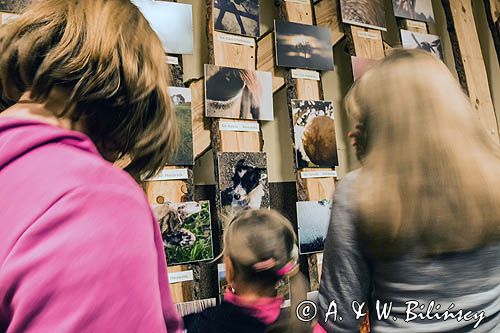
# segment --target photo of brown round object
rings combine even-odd
[[[336,145],[335,125],[335,121],[329,117],[325,116],[320,116],[315,118],[307,125],[302,138],[302,143],[305,151],[310,160],[315,164],[321,166],[330,166],[335,164],[337,156]]]

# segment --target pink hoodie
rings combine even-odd
[[[19,332],[180,332],[182,324],[175,310],[169,290],[166,263],[159,227],[141,189],[130,176],[114,167],[100,156],[92,142],[85,135],[34,121],[0,117],[0,331]]]

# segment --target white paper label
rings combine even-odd
[[[235,35],[221,33],[217,33],[217,40],[221,42],[227,43],[231,43],[240,45],[244,45],[254,47],[255,45],[255,40],[254,38]]]
[[[337,172],[333,170],[320,170],[316,171],[305,171],[301,172],[301,178],[305,179],[314,178],[326,178],[337,177]]]
[[[320,80],[320,76],[319,72],[315,71],[298,69],[292,69],[291,74],[292,74],[292,78],[297,79],[305,79],[318,81]]]
[[[308,5],[310,4],[310,0],[285,0],[286,2],[295,3]]]
[[[317,254],[317,264],[319,265],[323,263],[323,253],[319,253],[321,254]]]
[[[287,308],[291,306],[291,302],[288,298],[288,300],[284,300],[282,305],[281,306],[282,309]]]
[[[189,178],[188,173],[188,169],[164,169],[161,171],[155,176],[151,178],[144,180],[147,181],[155,181],[176,180],[184,180]]]
[[[184,271],[178,272],[168,273],[169,280],[170,284],[178,283],[183,282],[189,281],[193,281],[193,271],[191,270],[186,270],[188,271]]]
[[[167,63],[173,65],[177,65],[179,64],[179,60],[178,57],[172,56],[167,56]]]
[[[219,124],[219,129],[222,131],[229,131],[248,132],[259,132],[260,128],[260,124],[257,122],[233,122],[221,121]]]
[[[218,267],[218,271],[221,272],[225,272],[225,264],[218,264],[217,267]]]
[[[358,36],[364,38],[376,40],[380,38],[380,35],[376,33],[367,31],[358,31]]]

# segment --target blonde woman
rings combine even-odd
[[[0,27],[0,332],[179,332],[182,326],[169,293],[166,263],[159,227],[143,193],[130,175],[112,166],[112,162],[125,155],[131,157],[128,169],[132,175],[152,174],[166,163],[177,142],[175,114],[170,105],[167,88],[169,76],[162,44],[138,9],[127,0],[39,0],[18,18]]]
[[[362,169],[344,177],[336,191],[331,223],[326,242],[319,300],[319,325],[315,332],[356,332],[368,312],[373,332],[500,332],[500,148],[475,118],[469,101],[443,63],[430,54],[415,50],[399,50],[380,62],[357,81],[346,98],[347,112],[359,123],[354,134],[358,155],[362,158]]]

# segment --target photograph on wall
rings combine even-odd
[[[429,34],[424,34],[410,31],[401,29],[402,47],[408,49],[419,49],[424,50],[434,55],[444,61],[444,58],[442,44],[440,37],[435,35]]]
[[[250,209],[268,208],[270,204],[266,153],[257,153],[243,152],[239,153],[225,152],[223,153],[218,153],[218,178],[220,191],[220,200],[223,216],[231,218],[243,210]]]
[[[218,276],[219,296],[221,302],[226,291],[229,286],[226,278],[226,274],[225,265],[222,263],[217,265]]]
[[[274,120],[273,107],[272,76],[270,72],[255,71],[212,65],[205,65],[205,115],[209,117],[256,120]]]
[[[428,22],[432,23],[435,21],[434,16],[432,4],[432,0],[392,0],[394,12],[396,17],[404,18],[408,19]]]
[[[259,17],[259,0],[213,0],[214,4],[213,10],[214,16],[214,29],[218,31],[252,37],[259,37],[259,28],[260,24]]]
[[[193,165],[194,162],[192,122],[191,99],[191,92],[189,88],[175,87],[169,87],[169,93],[176,111],[177,123],[180,133],[180,137],[178,149],[175,155],[168,161],[167,165],[184,166]]]
[[[351,56],[351,60],[353,73],[354,81],[358,80],[361,76],[373,66],[377,61],[377,60],[359,57],[355,56]]]
[[[171,2],[144,0],[131,0],[140,10],[162,42],[166,53],[173,54],[192,54],[194,45],[193,26],[192,5]]]
[[[298,232],[299,246],[299,250],[300,254],[305,254],[321,252],[324,248],[324,243],[330,221],[332,204],[331,206],[331,201],[325,200],[321,201],[301,201],[296,203],[297,209]]]
[[[333,56],[333,48],[331,42],[331,29],[313,25],[306,25],[275,20],[276,52],[277,65],[282,67],[299,68],[324,71],[330,71],[334,69]]]
[[[384,0],[340,0],[342,22],[348,24],[360,26],[386,31],[386,20],[385,15]]]
[[[338,166],[338,157],[336,143],[336,137],[334,111],[332,102],[326,101],[304,100],[291,100],[292,107],[294,138],[294,145],[297,165],[297,169],[317,167],[333,167]]]
[[[214,258],[212,238],[210,207],[209,201],[201,201],[199,202],[169,203],[153,206],[154,210],[159,222],[168,264],[173,265],[209,260]]]

